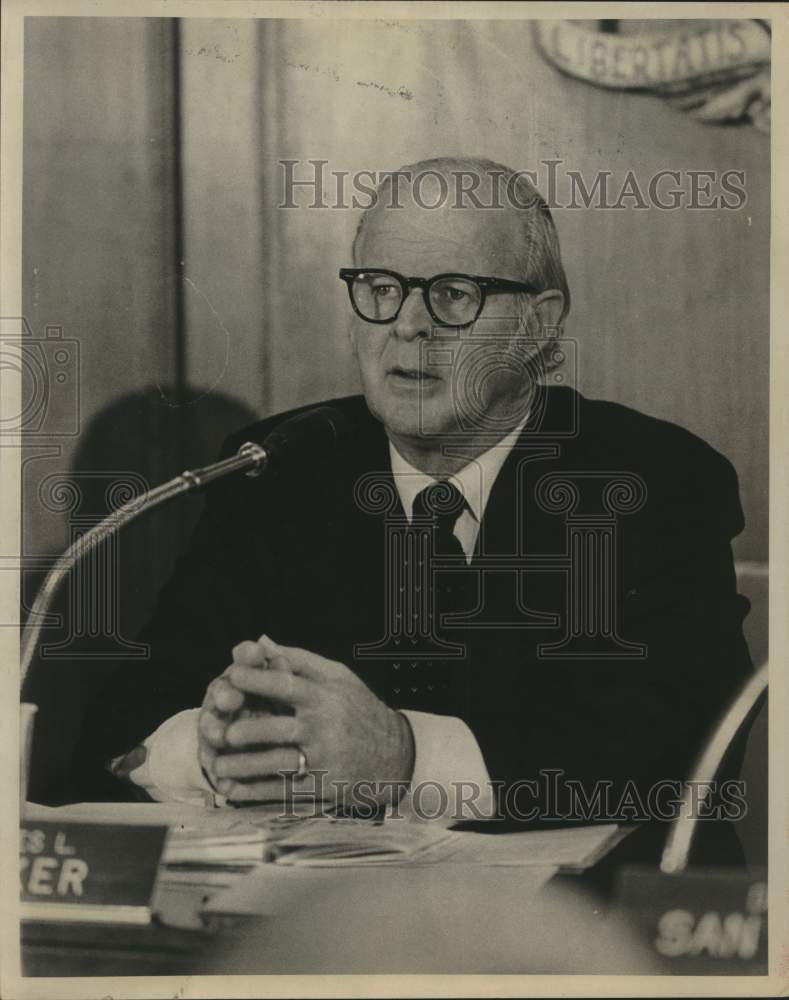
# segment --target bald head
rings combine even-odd
[[[568,313],[570,294],[560,254],[558,235],[547,205],[527,175],[483,158],[445,157],[417,162],[388,174],[378,187],[375,201],[362,217],[353,246],[355,264],[365,267],[381,266],[383,261],[370,259],[371,245],[379,255],[384,244],[393,255],[406,257],[418,247],[423,260],[435,259],[434,274],[449,271],[494,275],[524,282],[544,291],[555,289],[563,294],[564,304],[561,319]]]

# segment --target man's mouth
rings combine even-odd
[[[389,369],[388,374],[398,378],[415,382],[426,381],[436,381],[440,380],[439,376],[424,371],[418,368],[399,366],[396,365]]]

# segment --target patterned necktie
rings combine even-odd
[[[405,576],[413,585],[429,588],[432,611],[432,632],[438,639],[453,643],[464,642],[456,627],[444,623],[447,615],[467,610],[469,606],[468,583],[469,572],[463,547],[453,532],[458,519],[467,507],[466,501],[458,489],[450,482],[437,482],[424,489],[414,498],[410,531],[428,533],[432,540],[427,548],[416,545],[408,549],[412,553],[425,552],[423,560]],[[404,707],[443,714],[458,714],[464,688],[465,659],[461,657],[443,657],[438,649],[435,657],[404,661],[405,675],[397,679],[403,686],[399,697],[405,699]]]

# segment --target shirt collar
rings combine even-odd
[[[478,456],[449,479],[462,493],[474,518],[481,522],[494,483],[503,465],[513,448],[528,418],[528,414],[517,426],[489,450]],[[389,448],[393,478],[407,518],[411,521],[414,499],[422,490],[440,480],[417,469],[404,459],[390,441]]]

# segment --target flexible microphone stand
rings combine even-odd
[[[73,542],[69,548],[59,557],[49,572],[34,601],[22,635],[20,669],[20,689],[23,686],[37,647],[43,625],[61,583],[71,569],[106,540],[130,523],[164,505],[183,494],[198,492],[217,480],[236,473],[245,473],[249,476],[259,476],[270,463],[270,453],[260,445],[248,442],[241,446],[234,456],[195,470],[187,470],[165,483],[149,490],[127,502]]]

